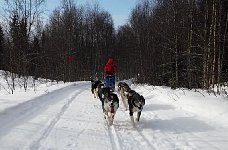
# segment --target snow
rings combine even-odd
[[[9,94],[4,78],[0,78],[0,150],[7,150],[77,150],[137,150],[141,149],[146,150],[197,150],[201,149],[210,150],[225,150],[228,146],[228,100],[226,96],[209,94],[201,90],[196,91],[192,90],[181,89],[173,90],[168,87],[164,87],[143,85],[131,85],[131,88],[143,95],[146,101],[141,117],[140,122],[136,124],[136,128],[132,128],[128,111],[124,111],[123,105],[120,99],[120,107],[117,111],[114,121],[114,125],[109,127],[104,120],[100,101],[94,98],[90,90],[90,82],[86,81],[80,81],[72,83],[41,82],[37,82],[36,92],[32,89],[25,91],[21,88],[17,87],[14,94]]]

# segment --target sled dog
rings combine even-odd
[[[124,82],[119,82],[117,86],[118,87],[117,91],[118,93],[121,97],[121,99],[125,108],[126,111],[128,108],[128,101],[129,91],[131,90],[128,84]]]
[[[91,91],[93,95],[94,93],[94,98],[100,98],[101,96],[101,89],[104,85],[100,80],[94,81],[95,80],[91,80]]]
[[[136,122],[137,121],[138,123],[141,115],[141,113],[143,109],[144,104],[145,106],[145,101],[144,97],[133,90],[132,90],[130,91],[129,92],[128,102],[129,108],[129,113],[130,117],[133,127],[135,127],[135,124],[133,114],[135,112],[137,112]]]
[[[102,88],[102,98],[101,98],[103,113],[104,113],[104,117],[107,121],[110,126],[114,123],[113,122],[116,112],[119,107],[119,100],[117,95],[111,92],[110,91],[110,87],[106,87]]]

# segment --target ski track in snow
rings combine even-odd
[[[18,105],[5,110],[5,111],[0,114],[0,119],[2,123],[0,125],[1,126],[0,131],[0,137],[8,132],[8,130],[9,130],[15,126],[16,126],[22,122],[23,122],[32,118],[36,115],[43,111],[50,105],[51,105],[56,102],[55,99],[51,98],[53,97],[60,91],[64,90],[68,90],[72,85],[71,86],[65,87],[54,91],[50,93],[39,97]]]
[[[106,120],[105,123],[107,127],[108,133],[110,139],[112,150],[121,150],[120,146],[119,137],[118,137],[114,126],[111,126],[107,125],[107,122]]]
[[[53,115],[54,117],[48,119],[48,121],[47,125],[40,129],[38,136],[40,136],[35,142],[34,141],[30,147],[31,148],[26,148],[26,145],[24,149],[38,149],[40,144],[48,135],[57,122],[67,109],[76,96],[86,88],[81,88],[81,90],[77,90],[81,87],[85,87],[84,83],[80,83],[78,84],[74,84],[54,91],[31,100],[20,104],[11,108],[7,109],[2,113],[0,115],[1,124],[0,133],[0,143],[2,138],[4,142],[4,135],[10,134],[12,132],[10,131],[15,132],[14,130],[23,130],[23,128],[18,126],[22,124],[29,124],[31,119],[32,119],[46,111],[47,109],[56,103],[63,101],[60,109],[57,113]],[[66,95],[62,95],[63,92],[66,92]],[[17,148],[17,145],[12,146]],[[59,98],[57,100],[57,97],[61,97]],[[71,98],[66,98],[69,97]]]
[[[99,100],[98,99],[94,99],[89,89],[91,87],[87,84],[84,88],[88,89],[87,90],[83,89],[83,91],[75,97],[70,108],[68,108],[65,112],[64,117],[61,117],[55,127],[55,130],[52,130],[50,134],[47,138],[42,140],[43,141],[39,149],[90,149],[92,148],[97,149],[92,146],[94,145],[91,146],[87,143],[82,143],[85,141],[81,139],[86,138],[89,143],[89,141],[97,143],[98,146],[100,143],[102,148],[102,143],[104,139],[110,141],[104,146],[106,147],[111,145],[111,149],[115,149],[119,146],[116,146],[116,140],[111,131],[112,130],[109,130],[107,126],[98,121],[102,119],[103,115],[101,112],[101,104]],[[69,131],[69,133],[65,132],[66,136],[70,138],[66,140],[66,144],[62,147],[58,147],[49,143],[58,143],[58,139],[55,139],[58,134],[63,134],[61,133],[63,129]],[[107,135],[103,137],[96,136],[98,137],[93,137],[94,132],[98,132],[94,130],[97,130],[103,132],[101,133]],[[70,120],[77,121],[77,124],[73,125],[65,126],[63,122],[66,122]],[[75,129],[78,123],[79,128]],[[84,98],[86,94],[87,98]],[[79,113],[75,113],[76,110]],[[103,125],[103,130],[102,128]]]
[[[72,102],[77,96],[78,95],[84,90],[86,89],[82,89],[80,90],[75,92],[75,94],[68,99],[66,104],[64,105],[63,106],[59,113],[55,114],[57,115],[55,116],[47,127],[48,128],[44,129],[43,133],[42,133],[40,138],[35,142],[34,143],[31,147],[30,145],[30,149],[34,150],[39,149],[40,145],[41,142],[46,139],[49,134],[55,125],[59,120],[60,118],[68,108]]]

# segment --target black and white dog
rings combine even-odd
[[[91,91],[93,95],[94,93],[94,98],[100,98],[102,93],[101,90],[104,85],[100,80],[95,81],[91,79]]]
[[[129,92],[128,102],[129,108],[129,113],[130,117],[133,127],[135,127],[135,121],[134,123],[133,113],[136,112],[137,112],[137,116],[136,120],[138,123],[141,115],[141,113],[143,109],[144,104],[145,106],[145,101],[144,97],[133,90],[132,90],[130,91]]]
[[[102,98],[100,99],[102,103],[102,107],[105,119],[107,119],[108,125],[112,125],[113,123],[114,118],[117,110],[119,107],[119,100],[117,95],[109,91],[111,90],[110,87],[105,87],[103,88],[102,89]]]
[[[118,91],[118,93],[121,97],[121,99],[125,108],[126,111],[128,108],[128,102],[129,92],[131,89],[127,83],[123,82],[119,82],[117,86],[118,86],[117,93]]]

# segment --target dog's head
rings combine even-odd
[[[121,92],[124,94],[122,95],[129,96],[129,93],[131,90],[129,86],[126,86],[122,87]]]
[[[102,93],[104,96],[104,98],[106,98],[110,97],[110,87],[103,87],[102,89]]]
[[[117,86],[118,86],[118,88],[122,86],[123,84],[123,82],[119,82]]]
[[[140,108],[145,105],[145,101],[144,97],[133,90],[132,89],[129,93],[129,95],[131,98],[133,102],[136,106]]]
[[[110,93],[111,100],[112,102],[116,102],[119,103],[119,99],[117,95],[114,93]]]
[[[145,104],[145,100],[143,96],[138,94],[138,92],[135,96],[134,101],[134,103],[137,107],[142,108],[142,106],[146,105]]]
[[[108,101],[113,102],[111,101],[115,102],[119,102],[118,96],[114,93],[111,92],[111,88],[109,87],[104,87],[103,86],[102,91],[103,98],[107,100]]]
[[[125,82],[119,82],[117,86],[118,87],[117,91],[119,92],[121,90],[122,86],[124,83]]]
[[[144,106],[145,104],[145,100],[143,96],[141,94],[140,97],[137,102],[140,106]]]
[[[130,88],[128,84],[124,82],[119,82],[117,86],[118,87],[117,91],[119,92],[117,93],[124,92],[129,92],[130,90]]]
[[[94,81],[92,78],[91,81],[92,88],[95,88],[93,89],[97,88],[100,83],[102,83],[100,80]]]

